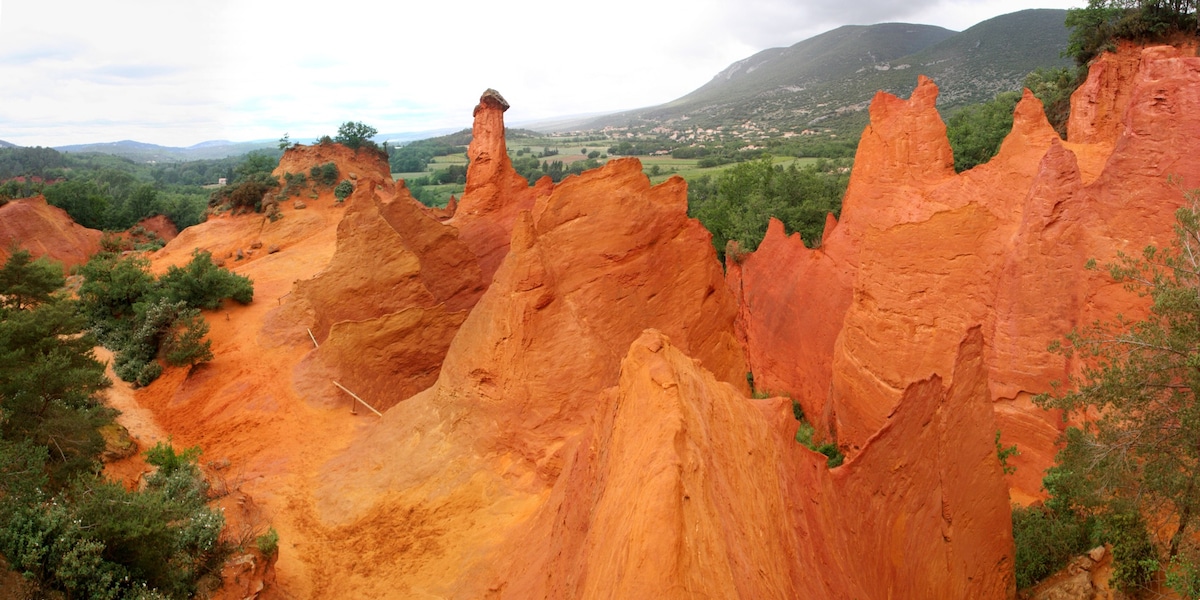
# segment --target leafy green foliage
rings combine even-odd
[[[1073,511],[1099,519],[1102,538],[1114,544],[1118,583],[1128,589],[1142,587],[1154,571],[1164,565],[1186,572],[1200,561],[1200,552],[1192,543],[1200,501],[1200,406],[1200,276],[1200,193],[1188,192],[1186,205],[1177,212],[1176,243],[1168,248],[1147,247],[1139,258],[1122,254],[1108,269],[1114,280],[1151,299],[1150,313],[1144,320],[1133,322],[1120,318],[1114,323],[1098,323],[1069,335],[1063,353],[1079,353],[1088,362],[1081,377],[1072,379],[1073,389],[1057,396],[1043,395],[1036,400],[1041,406],[1076,415],[1081,425],[1067,429],[1062,450],[1048,476]],[[1144,513],[1173,526],[1168,540],[1149,538],[1142,517]]]
[[[792,404],[794,417],[800,423],[794,438],[797,442],[814,451],[827,456],[827,468],[835,468],[843,464],[845,457],[837,446],[836,440],[828,440],[822,439],[817,435],[815,427],[806,420],[803,410],[799,403],[793,399]]]
[[[1088,550],[1091,544],[1094,521],[1082,518],[1074,512],[1058,512],[1043,506],[1014,507],[1012,513],[1013,534],[1015,543],[1015,570],[1018,590],[1028,588],[1064,567],[1071,558]]]
[[[53,263],[43,257],[33,261],[30,251],[14,246],[10,250],[10,257],[0,271],[0,306],[20,310],[42,304],[51,300],[51,293],[62,287],[65,283],[61,266]]]
[[[997,154],[1004,139],[1012,129],[1014,108],[1022,96],[1018,92],[1006,92],[996,96],[993,100],[981,104],[969,105],[958,110],[947,121],[947,134],[953,151],[956,171],[961,172],[988,161]]]
[[[998,429],[994,440],[997,452],[997,456],[1002,468],[1002,472],[1006,475],[1015,473],[1016,468],[1008,464],[1008,459],[1012,457],[1020,454],[1017,445],[1003,446],[1001,442],[1001,433]]]
[[[278,546],[279,536],[277,531],[272,527],[263,534],[257,537],[256,541],[256,545],[260,553],[265,557],[270,557],[274,555],[278,552]]]
[[[339,171],[337,166],[333,161],[319,165],[313,166],[310,170],[310,176],[314,183],[327,186],[331,186],[338,182]]]
[[[263,199],[273,190],[280,186],[280,182],[272,173],[278,163],[279,158],[264,152],[253,152],[246,155],[245,160],[234,169],[235,177],[224,186],[212,192],[208,201],[208,206],[218,210],[229,209],[236,213],[252,211],[261,213],[264,208]]]
[[[172,469],[164,468],[148,477],[144,491],[128,491],[123,486],[92,475],[79,478],[50,498],[38,490],[24,490],[0,509],[0,549],[11,565],[44,592],[57,590],[71,597],[104,598],[152,597],[185,598],[193,596],[197,581],[206,574],[218,572],[229,548],[218,539],[224,522],[221,513],[206,507],[207,486],[194,463],[196,453],[185,453]],[[25,454],[8,464],[21,464],[28,469],[35,469],[38,456]],[[0,466],[7,454],[0,448]],[[166,453],[156,446],[159,455]]]
[[[1073,57],[1078,65],[1086,65],[1099,54],[1115,49],[1115,41],[1123,39],[1145,42],[1162,42],[1177,34],[1195,35],[1197,31],[1196,0],[1089,0],[1087,7],[1068,10],[1065,23],[1071,30],[1065,55]]]
[[[182,268],[173,266],[169,267],[167,273],[159,278],[158,283],[166,297],[174,301],[183,301],[190,308],[215,309],[219,307],[223,299],[230,298],[243,305],[251,303],[253,299],[253,285],[250,279],[219,267],[213,262],[210,252],[197,249],[193,251],[192,260]]]
[[[1070,97],[1086,78],[1086,69],[1082,68],[1069,69],[1064,67],[1055,69],[1046,69],[1040,68],[1030,73],[1024,81],[1024,87],[1028,89],[1042,102],[1048,121],[1062,139],[1066,139],[1070,110]]]
[[[383,152],[371,139],[378,133],[377,129],[361,122],[348,121],[343,123],[339,128],[336,136],[333,138],[335,142],[356,150],[362,147],[372,148],[377,151]]]
[[[348,180],[343,180],[334,188],[334,194],[338,202],[342,202],[353,193],[354,185]]]
[[[828,213],[838,215],[849,178],[849,170],[827,161],[801,168],[791,165],[786,168],[772,164],[769,157],[733,166],[714,178],[701,177],[689,183],[689,215],[699,219],[713,235],[713,243],[723,261],[727,244],[733,241],[742,252],[755,250],[764,237],[770,217],[778,218],[789,232],[799,232],[809,247],[819,245]]]
[[[249,279],[218,267],[208,252],[196,250],[190,263],[182,267],[172,267],[157,280],[147,272],[148,262],[136,256],[122,257],[112,253],[100,253],[79,270],[84,279],[79,292],[83,313],[103,344],[115,351],[114,370],[118,376],[139,386],[148,385],[160,375],[163,368],[157,359],[161,357],[170,366],[193,366],[212,360],[211,343],[204,338],[209,328],[200,313],[200,309],[217,309],[227,297],[245,305],[253,300],[253,285]]]
[[[96,428],[112,422],[113,412],[100,403],[95,394],[109,385],[103,366],[90,353],[96,341],[83,331],[84,321],[75,302],[48,290],[62,279],[61,270],[52,275],[48,266],[17,251],[0,271],[0,296],[10,300],[0,304],[0,500],[0,550],[10,567],[23,575],[39,597],[55,591],[69,598],[185,598],[193,596],[199,577],[218,572],[228,548],[218,540],[223,524],[222,514],[207,507],[207,487],[196,466],[197,448],[179,454],[161,444],[148,453],[148,462],[160,467],[141,492],[99,478],[96,458],[105,445]]]
[[[64,297],[49,293],[49,286],[62,281],[61,272],[41,261],[29,261],[28,252],[18,251],[12,255],[0,271],[0,297],[7,298],[0,306],[0,438],[32,446],[8,449],[25,458],[38,447],[46,462],[46,472],[56,486],[89,468],[104,443],[94,429],[111,420],[111,413],[95,400],[94,395],[109,385],[103,366],[90,353],[95,341],[90,335],[80,335],[85,325],[74,302]]]

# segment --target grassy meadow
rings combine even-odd
[[[508,156],[516,159],[518,152],[527,150],[524,154],[541,153],[548,149],[558,153],[541,159],[545,161],[561,161],[568,166],[575,161],[586,160],[588,153],[599,152],[602,156],[598,160],[602,163],[619,156],[608,155],[606,150],[614,144],[612,140],[564,143],[562,138],[517,138],[508,142]],[[738,163],[733,163],[712,167],[699,167],[700,158],[675,158],[669,155],[636,156],[642,163],[643,171],[653,184],[661,183],[673,175],[678,175],[689,181],[707,175],[715,175]],[[468,162],[465,153],[435,157],[424,172],[392,173],[393,179],[403,179],[407,181],[429,176],[452,165],[463,165]],[[464,189],[464,184],[423,185],[426,192],[434,195],[434,205],[444,207],[451,195],[460,198]],[[816,158],[799,158],[783,156],[774,158],[775,163],[785,166],[792,164],[802,167],[820,160]]]

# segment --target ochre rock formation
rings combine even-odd
[[[716,380],[656,331],[646,331],[631,347],[622,363],[619,384],[602,395],[596,425],[575,446],[575,455],[537,514],[493,554],[498,563],[457,596],[478,597],[489,591],[502,598],[632,598],[636,597],[787,598],[1002,598],[1013,592],[1011,538],[1007,536],[1008,500],[990,440],[975,436],[993,427],[983,375],[981,337],[976,330],[964,341],[954,386],[946,390],[935,377],[911,386],[896,417],[869,442],[858,457],[833,472],[825,467],[825,457],[796,444],[789,402],[781,398],[755,402]]]
[[[931,374],[949,376],[958,342],[971,327],[983,326],[990,392],[1005,444],[1016,443],[1022,451],[1012,483],[1014,499],[1037,497],[1042,470],[1050,464],[1061,420],[1033,406],[1030,399],[1078,367],[1045,348],[1075,327],[1122,312],[1135,315],[1141,304],[1101,274],[1082,269],[1088,258],[1111,262],[1119,251],[1137,254],[1144,245],[1170,243],[1174,210],[1184,202],[1179,188],[1200,186],[1200,166],[1190,159],[1200,148],[1200,60],[1176,48],[1123,46],[1120,54],[1103,56],[1073,99],[1069,142],[1059,141],[1028,91],[1017,107],[1013,130],[994,159],[969,171],[954,175],[942,124],[933,103],[937,88],[924,79],[907,102],[881,94],[871,107],[872,122],[863,135],[841,217],[818,250],[802,249],[799,238],[787,239],[778,228],[730,274],[741,299],[739,323],[756,383],[773,392],[794,394],[808,412],[852,453],[891,418],[907,385]]]
[[[552,184],[529,185],[513,172],[503,141],[503,99],[489,90],[477,106],[467,189],[452,216],[423,208],[386,171],[334,147],[285,154],[286,170],[299,173],[332,158],[356,173],[354,195],[340,205],[327,195],[272,222],[260,215],[221,216],[186,230],[153,257],[155,270],[188,260],[192,248],[205,248],[255,281],[255,303],[208,313],[216,359],[192,372],[174,368],[135,394],[179,444],[203,446],[206,460],[230,460],[244,490],[270,511],[281,541],[275,583],[263,597],[612,598],[1005,598],[1014,595],[1009,499],[1033,499],[1061,424],[1029,399],[1079,366],[1044,349],[1076,325],[1144,306],[1082,263],[1171,241],[1172,210],[1183,202],[1169,174],[1193,188],[1200,180],[1200,166],[1189,160],[1200,143],[1200,60],[1175,50],[1126,48],[1114,59],[1138,65],[1130,79],[1097,80],[1076,93],[1076,104],[1128,97],[1127,106],[1094,111],[1122,119],[1112,138],[1058,140],[1030,94],[1018,104],[1013,131],[993,161],[957,175],[935,103],[937,87],[922,78],[911,100],[877,96],[839,222],[829,218],[821,247],[809,250],[774,222],[758,251],[732,259],[723,275],[705,229],[686,216],[686,185],[677,177],[653,187],[631,158]],[[787,398],[749,399],[748,369],[758,390],[795,396],[823,435],[834,435],[849,457],[838,469],[794,441],[797,425]],[[995,432],[1021,447],[1017,476],[1005,479],[996,456]],[[331,386],[335,377],[387,410],[350,416],[350,398]],[[256,244],[278,244],[279,253],[237,253]],[[1080,131],[1115,131],[1104,123]]]
[[[416,202],[402,185],[393,187],[394,198],[384,200],[374,182],[361,180],[358,189],[347,201],[346,215],[338,226],[337,249],[325,269],[309,280],[299,282],[286,311],[305,313],[296,319],[306,324],[320,347],[297,370],[297,385],[308,390],[325,390],[324,398],[341,394],[329,384],[334,380],[363,396],[377,409],[384,409],[432,385],[455,332],[484,290],[476,259],[452,227],[443,224]]]
[[[506,147],[503,114],[510,106],[497,91],[489,89],[482,96],[474,111],[473,136],[467,152],[469,161],[466,185],[462,196],[453,208],[448,205],[447,210],[452,218],[449,222],[458,229],[461,238],[478,258],[484,281],[489,282],[507,251],[511,231],[520,212],[532,209],[535,199],[549,195],[555,184],[545,176],[533,187],[513,169]]]
[[[86,263],[91,256],[100,250],[100,240],[102,232],[84,227],[74,222],[64,210],[49,205],[44,197],[38,196],[10,201],[0,206],[0,262],[6,261],[14,244],[29,251],[35,258],[44,257],[62,263],[65,268]]]

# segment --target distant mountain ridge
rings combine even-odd
[[[93,152],[120,156],[139,162],[178,162],[215,159],[241,155],[258,150],[275,150],[280,140],[260,140],[237,142],[225,140],[210,140],[184,147],[165,146],[131,140],[124,140],[113,142],[68,145],[52,147],[60,152],[83,153]],[[415,132],[386,133],[376,135],[374,139],[381,144],[385,141],[397,145],[420,139],[424,139],[456,131],[453,127]],[[292,142],[307,143],[316,142],[315,138],[291,139]],[[20,146],[0,140],[0,148]]]
[[[222,140],[206,141],[186,147],[173,147],[129,140],[113,142],[69,145],[53,147],[60,152],[83,153],[93,152],[116,155],[140,162],[179,162],[197,160],[217,159],[244,154],[256,150],[273,148],[278,144],[278,140],[260,140],[244,142],[233,142]]]
[[[939,106],[943,112],[970,103],[991,99],[997,92],[1019,89],[1024,77],[1036,68],[1067,66],[1072,63],[1060,56],[1067,43],[1068,31],[1063,24],[1066,10],[1032,9],[995,17],[961,32],[928,25],[889,23],[865,26],[843,26],[788,47],[765,50],[728,66],[702,87],[678,99],[662,105],[607,115],[582,124],[580,129],[598,129],[606,127],[662,127],[677,130],[739,126],[751,121],[756,130],[798,131],[817,126],[848,134],[857,133],[866,122],[866,107],[879,89],[906,97],[915,86],[918,74],[930,76],[941,87]]]

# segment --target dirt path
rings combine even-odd
[[[115,420],[127,429],[143,450],[168,437],[156,421],[152,412],[137,403],[135,393],[131,385],[117,377],[113,369],[113,352],[101,346],[94,348],[95,357],[106,364],[106,374],[114,384],[105,393],[105,403],[121,412]]]

